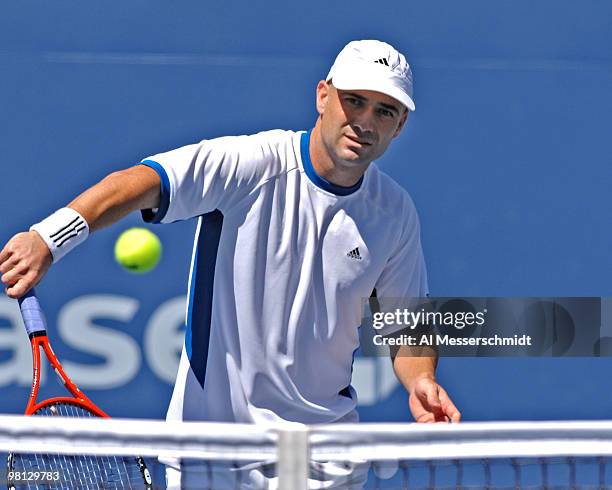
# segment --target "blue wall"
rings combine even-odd
[[[382,38],[401,48],[414,68],[416,111],[380,165],[411,192],[420,213],[432,295],[612,296],[611,225],[612,148],[610,134],[612,107],[612,3],[602,0],[483,1],[342,2],[166,2],[159,0],[96,3],[59,0],[11,2],[0,6],[0,169],[1,243],[60,206],[111,171],[130,165],[151,154],[209,137],[275,128],[304,129],[315,123],[314,90],[317,81],[325,75],[337,51],[351,38]],[[163,417],[172,386],[163,378],[180,344],[181,308],[176,299],[185,294],[194,221],[154,228],[164,242],[164,261],[148,276],[129,276],[112,261],[112,245],[124,228],[142,224],[135,215],[100,233],[53,268],[40,288],[59,354],[86,378],[82,383],[93,397],[114,416]],[[467,420],[611,418],[612,404],[607,374],[612,362],[606,359],[442,359],[438,374]],[[28,343],[14,319],[14,303],[2,297],[0,313],[0,412],[21,413],[29,386],[29,353],[16,347]],[[142,360],[109,367],[99,353],[85,353],[75,343],[92,295],[103,311],[95,315],[96,329],[109,329],[127,356],[139,344]],[[396,385],[371,396],[360,412],[366,420],[407,420],[406,394]],[[95,379],[106,368],[118,377],[115,387],[100,387]]]

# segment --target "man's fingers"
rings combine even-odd
[[[23,274],[12,284],[5,290],[7,295],[12,298],[17,299],[22,297],[26,293],[40,281],[40,275],[32,271],[28,271],[27,273]]]
[[[9,246],[5,246],[0,253],[0,265],[4,265],[2,264],[11,256],[11,252],[9,252],[8,247]]]
[[[435,414],[432,412],[426,412],[414,419],[419,423],[447,423],[451,421],[448,417],[442,414]]]
[[[13,286],[6,288],[6,294],[10,297],[14,299],[19,299],[28,291],[35,285],[32,284],[24,278],[22,278],[13,285]]]
[[[11,270],[5,273],[0,277],[0,281],[5,285],[7,286],[11,286],[16,283],[19,278],[18,273],[13,269],[11,269]]]
[[[432,423],[436,422],[434,415],[430,412],[425,412],[415,418],[415,421],[419,423]]]
[[[449,417],[451,422],[456,423],[460,422],[461,414],[452,401],[444,389],[440,387],[440,395],[441,405],[444,412],[447,417]]]
[[[10,270],[5,273],[0,277],[0,281],[6,285],[10,286],[14,284],[23,277],[24,277],[30,272],[28,266],[22,263],[18,263],[13,266]]]
[[[7,255],[6,259],[2,262],[0,262],[0,274],[4,274],[14,268],[19,261],[14,255]]]
[[[441,410],[441,402],[438,393],[437,385],[434,383],[427,388],[426,394],[427,398],[427,402],[430,408],[436,411]]]
[[[409,400],[410,409],[416,421],[420,423],[456,423],[460,421],[461,415],[444,389],[436,383],[432,378],[428,380],[420,380],[415,389],[411,394]]]

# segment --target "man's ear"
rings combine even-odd
[[[319,115],[323,115],[329,96],[330,88],[330,84],[323,80],[318,82],[316,90],[316,105],[317,111]]]
[[[393,138],[394,138],[399,135],[406,122],[410,111],[406,109],[399,122],[398,127],[395,132],[393,136]]]

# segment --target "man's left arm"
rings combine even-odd
[[[424,357],[415,352],[410,352],[410,347],[402,346],[392,352],[393,368],[398,379],[409,393],[409,407],[415,421],[422,423],[445,422],[456,423],[460,421],[461,415],[446,392],[437,382],[435,376],[435,371],[437,363],[437,357]]]
[[[394,372],[409,394],[409,407],[416,422],[459,422],[461,415],[445,391],[437,382],[435,376],[437,357],[436,351],[425,352],[419,347],[402,346],[391,350]],[[400,221],[403,225],[397,244],[376,284],[372,295],[381,299],[422,298],[428,295],[427,274],[420,239],[420,228],[417,215],[411,202],[405,200]],[[385,303],[387,310],[394,301]],[[377,306],[375,302],[370,304],[374,311]],[[409,349],[421,349],[420,353],[408,350]]]

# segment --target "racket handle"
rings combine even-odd
[[[46,321],[41,307],[35,293],[34,289],[32,289],[18,300],[25,327],[29,337],[38,332],[46,332]]]

